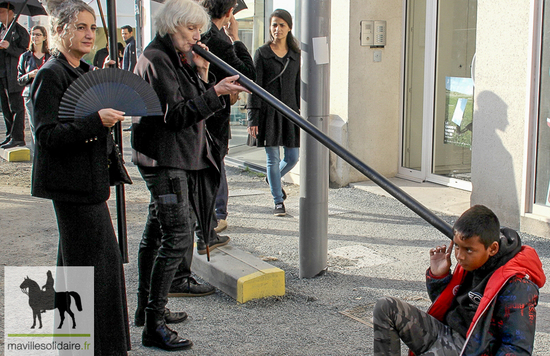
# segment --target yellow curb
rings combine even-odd
[[[16,147],[18,148],[13,148],[5,150],[6,149],[0,149],[0,156],[4,159],[9,162],[26,161],[30,161],[30,151],[28,148],[24,147]]]
[[[237,284],[237,302],[244,303],[250,300],[262,298],[270,296],[281,296],[285,295],[285,274],[283,270],[274,267],[267,269],[261,270],[238,279]]]

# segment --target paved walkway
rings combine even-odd
[[[429,306],[424,283],[424,272],[428,264],[428,250],[449,240],[393,198],[355,188],[330,189],[329,194],[328,248],[327,272],[317,278],[299,279],[299,185],[285,185],[289,197],[286,203],[289,214],[285,217],[273,217],[270,192],[262,176],[229,166],[228,173],[230,191],[228,227],[225,233],[231,237],[232,246],[251,253],[286,272],[286,295],[238,304],[222,292],[202,298],[171,298],[168,307],[173,310],[185,310],[190,316],[189,320],[173,328],[196,343],[192,350],[174,354],[192,355],[372,355],[372,330],[369,321],[373,303],[380,297],[386,295],[398,296],[422,308]],[[3,250],[0,260],[3,265],[54,265],[57,246],[57,230],[51,202],[30,197],[28,185],[0,185],[0,240]],[[149,195],[135,167],[128,164],[134,184],[126,188],[130,263],[125,265],[130,316],[136,307],[137,272],[136,255],[145,220]],[[537,309],[538,324],[534,356],[550,355],[550,289],[546,285],[541,291],[540,303]],[[550,245],[546,238],[524,235],[524,242],[536,248],[545,267],[550,266]],[[132,355],[158,355],[167,353],[141,346],[141,328],[131,326]],[[12,176],[16,170],[27,181],[31,164],[9,165],[0,161],[1,177]],[[437,213],[451,225],[458,215],[451,213]],[[16,236],[7,236],[3,232],[8,225],[18,227]],[[3,290],[0,296],[0,320],[3,315]],[[129,151],[126,143],[125,156],[129,162]],[[110,201],[111,208],[114,215],[114,201]],[[2,270],[0,287],[4,287]]]

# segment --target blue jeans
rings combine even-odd
[[[30,97],[24,97],[25,102],[25,106],[31,135],[31,139],[30,148],[32,153],[34,154],[35,148],[35,129],[32,118],[33,109],[33,105]]]
[[[271,190],[272,195],[274,199],[274,204],[283,203],[283,198],[281,182],[281,178],[295,166],[299,157],[299,147],[289,148],[283,146],[284,156],[283,160],[280,159],[280,149],[278,145],[273,147],[265,147],[267,170],[267,175]]]

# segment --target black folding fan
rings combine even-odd
[[[111,108],[125,112],[124,116],[154,116],[163,115],[157,94],[149,84],[136,74],[125,70],[114,68],[108,68],[91,71],[81,76],[71,84],[62,97],[59,110],[59,119],[66,119],[83,118],[104,108]]]

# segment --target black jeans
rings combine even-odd
[[[8,93],[7,78],[0,78],[0,101],[2,106],[2,110],[6,127],[6,137],[11,139],[13,141],[25,141],[24,131],[25,127],[25,110],[24,101],[21,91]]]
[[[194,218],[191,208],[194,204],[196,178],[200,171],[186,171],[181,169],[163,168],[149,168],[139,167],[140,172],[151,194],[151,201],[146,224],[139,249],[139,277],[138,294],[143,295],[150,295],[146,310],[162,313],[168,300],[167,297],[172,280],[180,262],[189,275],[193,250],[193,237],[192,230]]]

